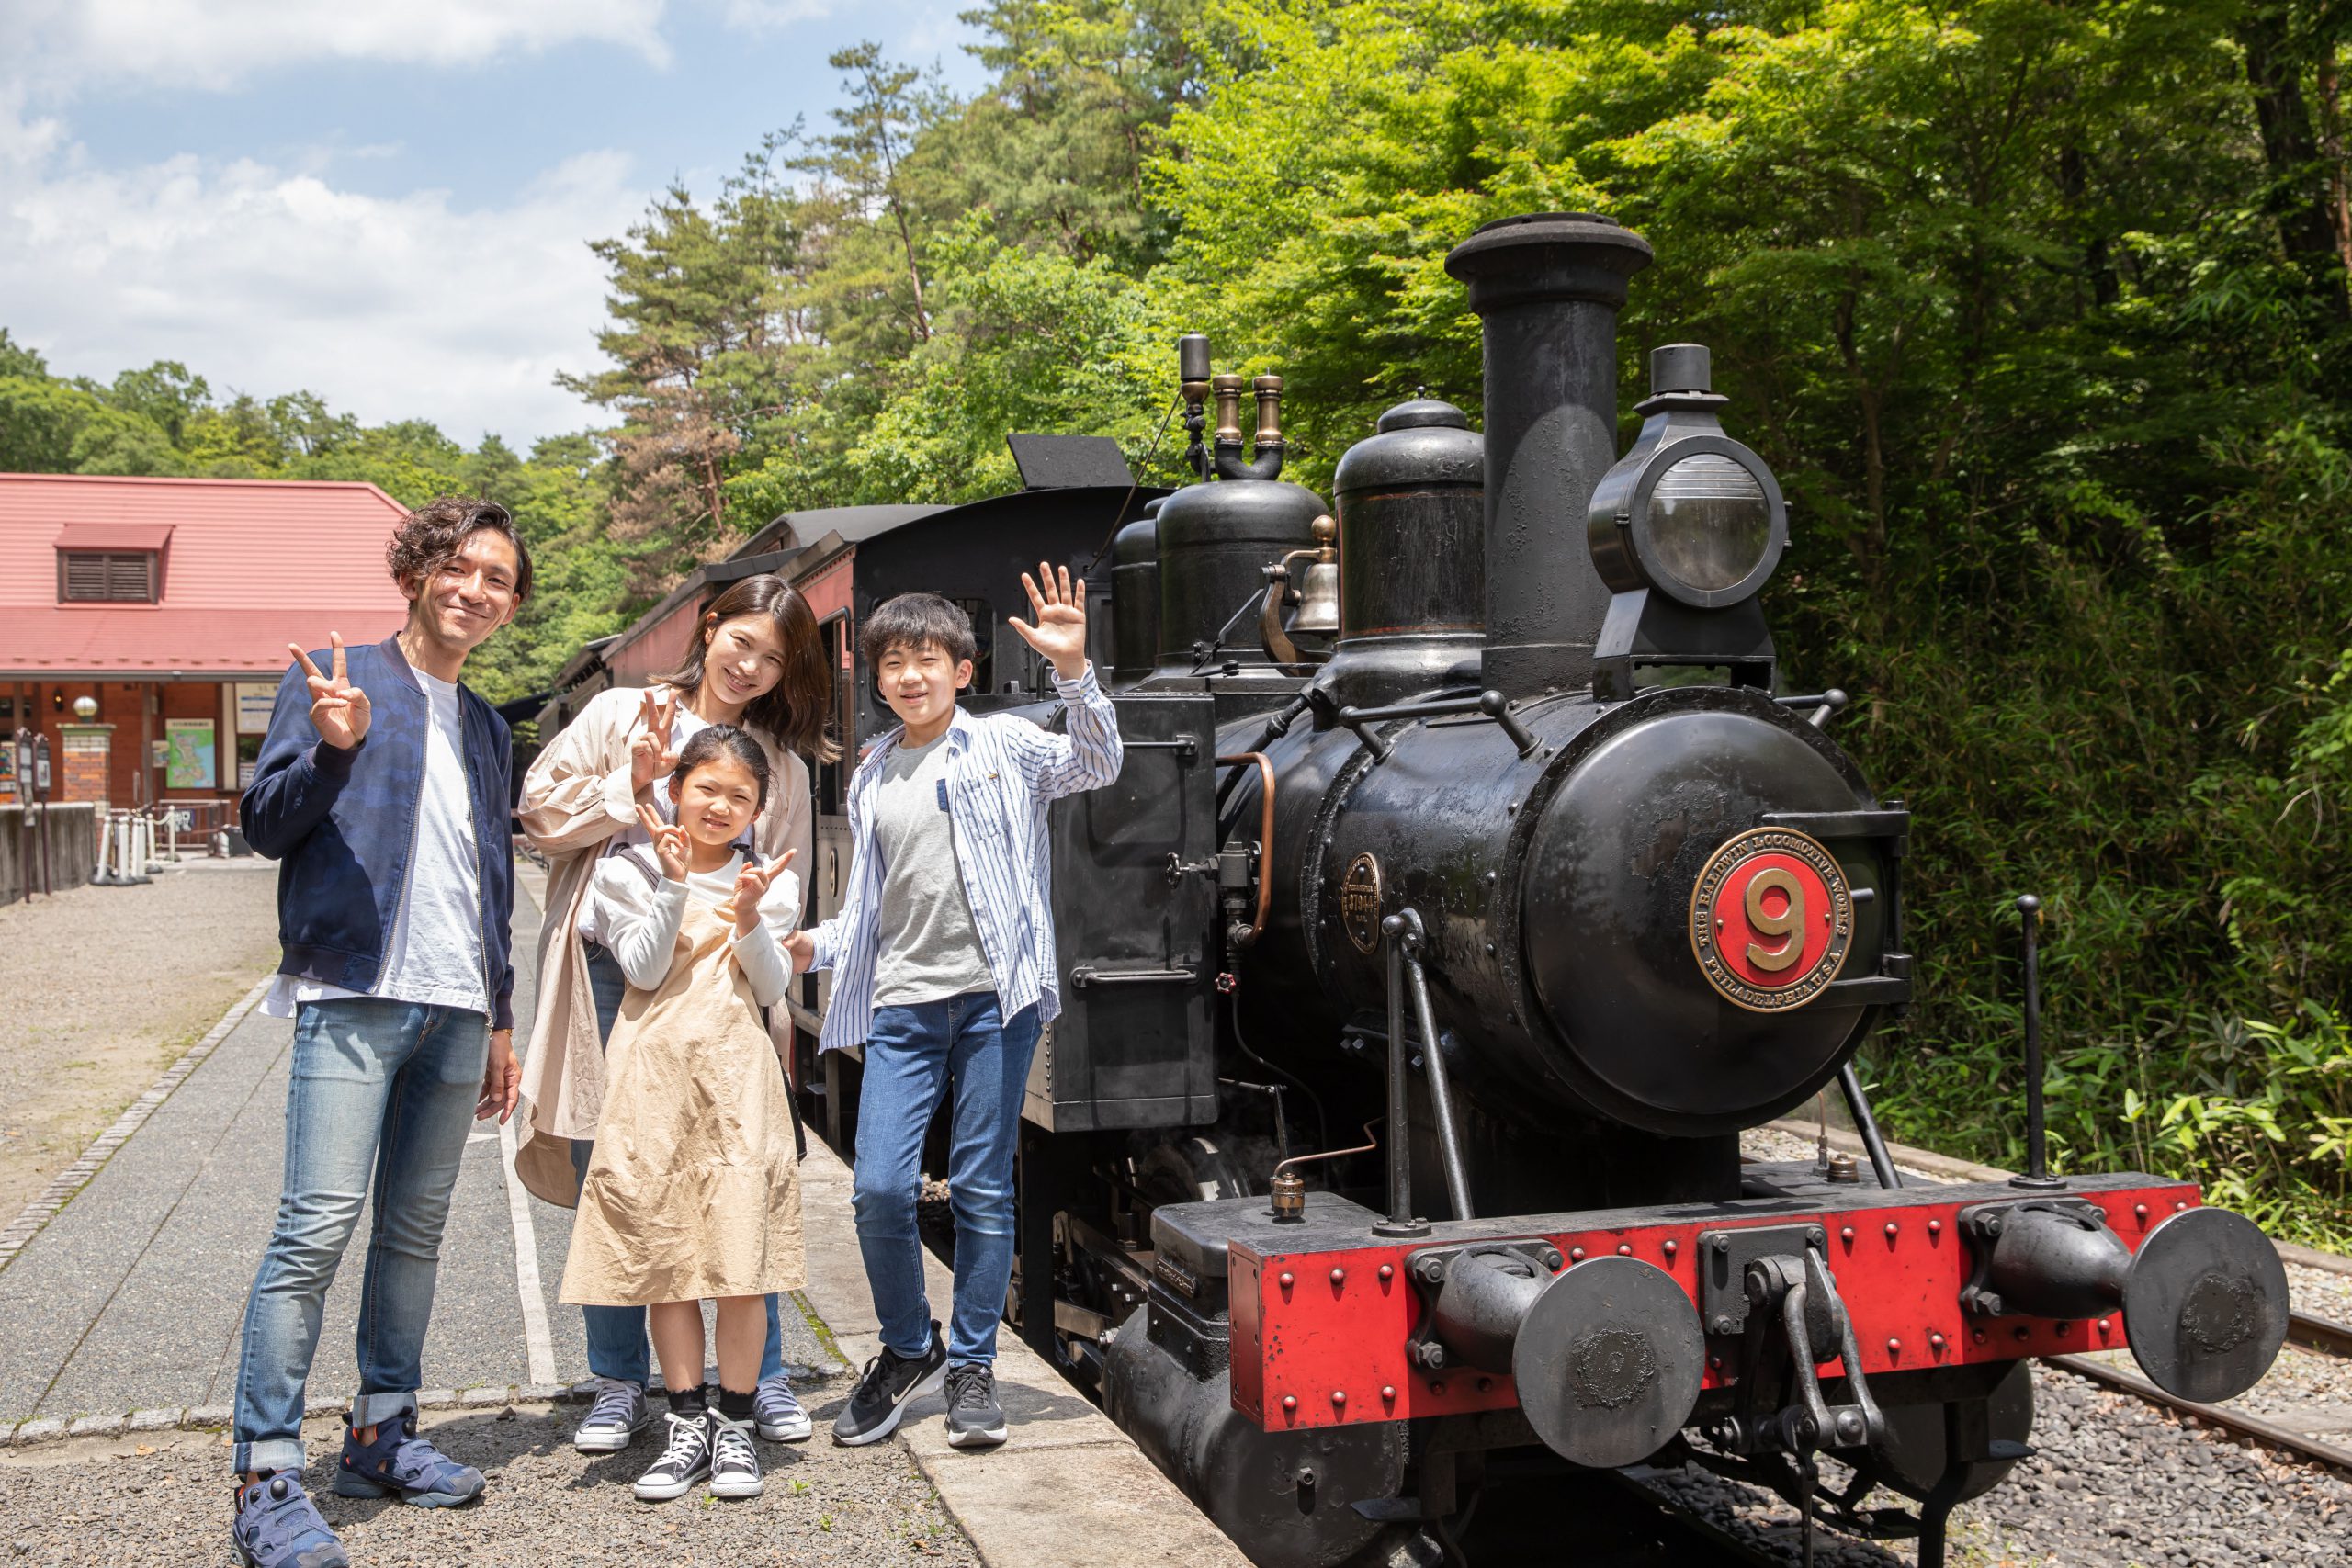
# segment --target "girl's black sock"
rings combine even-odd
[[[721,1386],[718,1392],[718,1406],[720,1414],[731,1421],[748,1422],[753,1419],[755,1391],[738,1393]]]
[[[684,1418],[695,1418],[704,1415],[707,1408],[704,1389],[698,1384],[681,1390],[667,1390],[666,1396],[671,1413]]]

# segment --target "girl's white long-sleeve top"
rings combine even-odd
[[[634,987],[657,990],[669,974],[684,917],[690,903],[717,904],[729,900],[745,859],[740,851],[716,871],[690,874],[684,881],[649,877],[642,866],[653,863],[650,850],[636,846],[599,861],[594,874],[581,926],[593,926]],[[760,919],[749,934],[738,934],[730,947],[760,1006],[774,1007],[785,998],[793,976],[781,942],[795,930],[802,897],[797,873],[789,867],[775,878],[760,902]]]

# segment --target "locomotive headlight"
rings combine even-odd
[[[1647,419],[1636,444],[1597,486],[1589,517],[1589,540],[1597,569],[1614,592],[1655,589],[1693,609],[1719,609],[1751,598],[1770,577],[1787,540],[1785,503],[1770,470],[1752,450],[1723,434],[1717,412],[1727,400],[1709,389],[1708,352],[1696,344],[1675,344],[1653,351],[1653,395],[1636,407]]]

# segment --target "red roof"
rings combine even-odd
[[[288,665],[287,643],[322,647],[333,630],[349,645],[381,640],[403,624],[408,605],[384,567],[384,546],[404,509],[371,483],[0,474],[0,677],[277,676]],[[59,549],[162,550],[161,604],[59,603]]]

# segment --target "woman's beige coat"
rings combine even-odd
[[[599,694],[540,753],[526,775],[518,817],[528,840],[550,860],[538,950],[537,1001],[523,1068],[515,1164],[525,1187],[546,1202],[574,1207],[578,1183],[570,1142],[594,1138],[604,1101],[604,1065],[582,942],[576,929],[596,861],[614,833],[636,824],[637,800],[631,786],[630,741],[642,727],[642,690],[616,687]],[[755,837],[763,859],[797,849],[801,885],[806,889],[812,855],[809,784],[806,764],[758,736],[771,764],[771,792]],[[770,1031],[780,1051],[790,1037],[790,1021],[778,1008]]]

